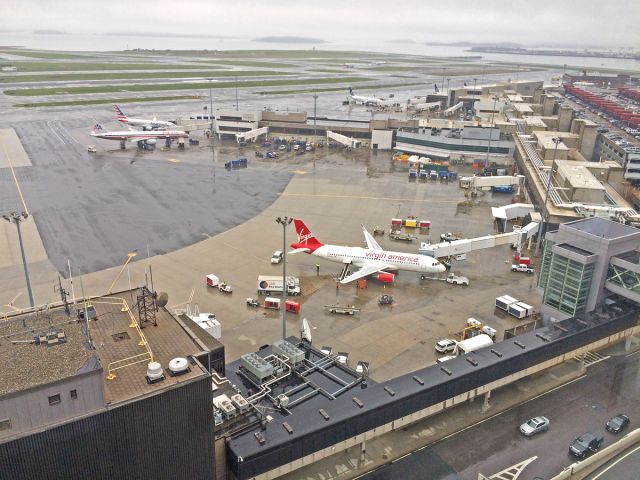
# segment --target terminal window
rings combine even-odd
[[[7,430],[11,429],[11,423],[10,419],[3,419],[5,420],[0,420],[0,431]]]
[[[49,405],[55,405],[61,403],[61,398],[60,394],[55,394],[57,395],[50,396],[48,397]]]
[[[74,390],[70,390],[70,395],[71,399],[75,399],[74,400],[78,398],[77,390],[73,389]]]

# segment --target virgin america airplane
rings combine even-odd
[[[357,271],[341,279],[340,283],[345,284],[370,275],[402,270],[423,273],[443,273],[447,268],[436,259],[425,255],[388,251],[384,251],[363,225],[362,229],[368,248],[341,246],[324,244],[318,241],[302,220],[295,219],[294,223],[298,239],[296,243],[290,244],[293,249],[290,253],[298,253],[302,252],[317,256],[335,262],[345,264],[345,273],[350,265],[360,268]]]

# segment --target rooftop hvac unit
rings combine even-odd
[[[285,408],[288,406],[289,402],[289,398],[286,394],[281,394],[276,397],[277,405],[280,408]]]
[[[240,413],[244,413],[245,412],[249,409],[249,405],[247,401],[243,396],[239,394],[236,394],[231,397],[231,400],[235,406],[236,406]]]
[[[186,373],[190,371],[187,359],[182,357],[177,357],[169,361],[169,372],[172,376],[181,375]]]
[[[236,415],[236,409],[233,405],[229,400],[225,400],[220,403],[220,407],[224,415],[228,418],[230,418]]]
[[[148,365],[146,377],[147,383],[151,384],[159,382],[165,379],[164,374],[160,362],[151,361]]]
[[[289,360],[292,365],[296,365],[304,360],[305,356],[304,352],[289,342],[285,340],[279,340],[273,343],[272,348],[273,353],[280,356],[286,356]]]

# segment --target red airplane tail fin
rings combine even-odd
[[[294,224],[297,236],[298,241],[290,246],[293,248],[299,249],[302,248],[308,248],[311,252],[320,247],[324,245],[317,240],[313,234],[305,224],[302,220],[294,219]]]

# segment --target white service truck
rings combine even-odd
[[[464,340],[457,343],[455,351],[456,356],[463,355],[480,349],[486,347],[493,345],[493,341],[489,335],[483,333]]]
[[[283,287],[283,276],[267,276],[261,275],[258,277],[257,290],[258,295],[263,295],[270,296],[275,294],[282,293]],[[294,296],[301,294],[299,279],[297,277],[287,276],[287,294]]]

